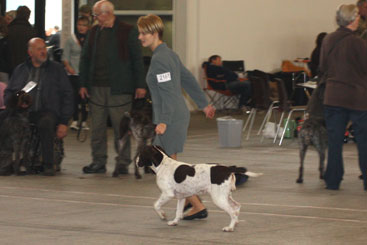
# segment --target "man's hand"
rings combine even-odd
[[[79,93],[82,99],[85,99],[89,97],[88,91],[87,88],[83,87],[81,87],[79,91]]]
[[[146,92],[146,89],[142,88],[137,88],[135,92],[135,99],[142,98],[144,98],[146,94],[147,90]]]
[[[67,134],[68,126],[63,124],[59,124],[57,128],[56,134],[57,138],[61,139],[65,137]]]
[[[204,114],[205,112],[206,117],[212,119],[214,117],[216,109],[211,105],[209,105],[203,109]]]
[[[165,123],[160,123],[156,126],[155,131],[157,135],[163,135],[165,133],[167,126]]]

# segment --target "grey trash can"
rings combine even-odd
[[[243,124],[243,120],[237,119],[235,119],[231,117],[220,117],[222,118],[217,118],[217,122],[219,138],[219,142],[221,147],[241,147],[242,131]]]

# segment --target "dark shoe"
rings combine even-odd
[[[246,181],[247,183],[247,181],[249,177],[247,175],[243,174],[238,174],[236,173],[235,175],[236,179],[235,186],[238,186],[244,184]]]
[[[55,176],[55,170],[52,168],[44,167],[44,170],[42,174],[45,176]]]
[[[93,163],[90,164],[90,165],[83,167],[83,171],[85,174],[100,173],[104,173],[106,172],[106,168],[105,165],[101,165]]]
[[[206,209],[204,209],[194,214],[189,216],[186,216],[182,219],[185,220],[201,219],[202,219],[206,218],[208,215],[208,213]]]
[[[328,186],[327,184],[326,189],[331,190],[339,190],[339,186],[329,185]]]
[[[192,208],[192,204],[191,203],[187,203],[189,204],[185,205],[183,210],[184,212],[191,208]]]
[[[112,177],[118,177],[121,173],[121,175],[125,175],[129,174],[128,171],[128,170],[127,166],[121,165],[117,166],[116,166],[114,171],[113,172]]]

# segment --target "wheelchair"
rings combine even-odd
[[[32,174],[38,174],[43,172],[42,156],[42,152],[40,136],[37,129],[36,125],[30,122],[30,134],[27,146],[26,147],[26,151],[28,154],[28,160],[29,162],[28,167],[28,171]],[[54,159],[53,161],[55,172],[61,172],[61,164],[64,157],[65,156],[64,151],[64,144],[62,139],[55,137],[54,142],[53,151]]]

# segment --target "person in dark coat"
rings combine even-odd
[[[21,90],[27,84],[32,81],[38,85],[28,93],[32,96],[32,104],[30,108],[30,121],[36,125],[40,136],[41,141],[42,155],[44,171],[44,175],[54,175],[54,148],[53,150],[55,136],[61,139],[67,136],[68,122],[72,115],[74,106],[73,101],[74,93],[64,68],[61,64],[48,60],[46,45],[43,39],[39,38],[34,38],[29,41],[28,50],[30,58],[15,68],[11,77],[7,88],[4,95],[5,103],[8,103],[10,97],[15,93]]]
[[[321,47],[323,39],[324,39],[327,34],[326,32],[322,32],[320,33],[319,33],[316,39],[316,46],[314,50],[312,51],[311,55],[311,59],[309,63],[308,62],[308,66],[311,72],[311,76],[314,77],[318,75],[319,64]]]
[[[359,163],[364,183],[364,190],[367,190],[367,102],[366,98],[367,86],[367,43],[353,32],[357,29],[360,17],[358,13],[357,5],[351,4],[349,5],[341,5],[337,11],[336,16],[337,23],[339,27],[336,31],[326,36],[322,44],[320,62],[320,71],[326,79],[326,85],[324,97],[325,118],[328,135],[328,160],[327,167],[324,177],[327,189],[338,190],[344,174],[344,170],[342,154],[343,148],[345,130],[348,122],[352,120],[358,149]]]
[[[124,113],[130,110],[130,105],[133,98],[144,98],[146,93],[146,84],[144,80],[144,68],[141,47],[138,40],[138,33],[137,28],[119,20],[114,14],[114,5],[109,1],[97,1],[93,8],[94,16],[98,21],[98,25],[93,26],[88,35],[82,50],[79,67],[80,77],[80,88],[79,92],[82,99],[89,97],[89,104],[91,119],[91,135],[92,163],[82,168],[85,174],[97,173],[105,173],[107,161],[107,118],[110,117],[114,133],[115,152],[119,154],[116,158],[115,170],[114,173],[123,174],[128,174],[128,167],[131,162],[131,154],[130,139],[123,145],[124,149],[119,150],[119,127],[121,119]]]
[[[17,10],[17,14],[15,19],[8,25],[8,29],[9,51],[11,56],[10,63],[10,71],[12,72],[16,66],[20,64],[26,60],[28,56],[27,51],[27,44],[30,39],[36,36],[36,32],[29,22],[29,18],[31,12],[27,6],[19,6]]]

